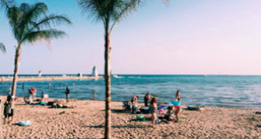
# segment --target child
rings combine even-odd
[[[11,106],[9,102],[7,101],[5,101],[4,106],[4,124],[5,124],[7,119],[8,119],[11,112]]]
[[[173,120],[172,116],[173,112],[173,108],[174,107],[170,106],[169,105],[168,110],[166,113],[164,119],[165,117],[165,120],[169,121]]]

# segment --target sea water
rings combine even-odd
[[[225,75],[119,75],[115,79],[112,75],[111,99],[114,101],[130,101],[132,97],[137,95],[140,96],[138,100],[139,102],[143,102],[143,97],[147,92],[156,97],[158,102],[174,102],[176,90],[180,90],[182,98],[182,105],[195,105],[216,106],[229,107],[252,108],[261,108],[261,76],[247,76]],[[93,99],[93,92],[96,92],[96,100],[105,100],[105,86],[104,79],[99,79],[97,80],[77,80],[55,81],[38,81],[18,82],[17,89],[17,96],[27,96],[29,88],[34,87],[37,89],[37,96],[40,97],[43,90],[45,94],[48,94],[52,98],[65,98],[65,87],[68,86],[70,90],[70,98],[81,99]],[[0,82],[0,95],[7,95],[8,88],[12,86],[12,82]],[[61,75],[43,75],[46,76],[63,76]],[[20,75],[23,76],[37,76],[35,75]],[[25,88],[23,90],[22,88],[23,83]],[[5,77],[9,75],[1,75]]]

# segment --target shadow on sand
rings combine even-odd
[[[145,128],[150,127],[150,125],[113,125],[112,128]],[[93,128],[104,128],[104,125],[100,125],[96,126],[84,126],[82,127]]]

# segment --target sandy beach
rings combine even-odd
[[[115,138],[261,138],[261,115],[254,113],[262,111],[259,109],[245,109],[233,108],[211,107],[205,107],[205,111],[201,112],[195,111],[191,111],[184,109],[180,116],[186,119],[178,122],[162,123],[158,124],[155,129],[151,128],[150,123],[150,114],[143,114],[149,118],[145,121],[136,121],[136,114],[125,113],[121,111],[122,109],[122,102],[112,102],[112,137]],[[72,109],[64,109],[48,108],[48,106],[41,106],[25,105],[21,97],[17,101],[15,108],[15,117],[12,125],[5,124],[4,127],[3,134],[5,138],[103,138],[104,134],[104,101],[80,100],[72,99],[68,104],[76,107]],[[14,124],[21,120],[31,120],[33,124],[30,126],[19,126]],[[1,100],[5,100],[6,96],[1,96]],[[59,100],[65,103],[64,99]]]

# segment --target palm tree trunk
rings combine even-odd
[[[13,78],[12,91],[12,96],[13,98],[16,94],[17,77],[18,73],[18,69],[20,60],[21,50],[21,43],[18,43],[18,47],[16,49],[15,60],[14,69],[15,67],[14,72]],[[12,101],[11,103],[13,107],[14,105],[14,100],[12,97]]]
[[[111,49],[110,44],[110,35],[109,26],[106,27],[105,40],[105,72],[104,77],[105,75],[105,85],[106,97],[105,108],[106,106],[105,115],[105,137],[106,139],[110,139],[111,137],[111,104],[110,106],[111,100],[111,77],[110,73],[111,69],[111,62],[110,53]]]

